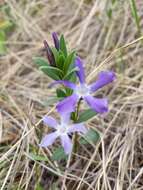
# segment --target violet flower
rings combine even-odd
[[[48,58],[49,63],[51,66],[55,66],[56,64],[55,63],[55,59],[51,49],[48,44],[46,40],[43,41],[45,49],[47,56],[47,60]]]
[[[56,49],[59,50],[60,49],[60,45],[58,37],[56,32],[54,32],[53,31],[52,36],[54,43]]]
[[[62,146],[63,146],[64,150],[66,154],[70,154],[72,150],[72,142],[70,138],[69,137],[70,134],[76,132],[85,134],[88,131],[82,123],[75,124],[71,124],[70,121],[70,113],[63,113],[65,114],[61,114],[61,121],[59,124],[53,117],[49,116],[44,116],[43,119],[44,124],[45,124],[54,129],[56,131],[49,134],[48,134],[43,138],[40,144],[41,147],[47,147],[53,144],[55,140],[59,137],[60,137]]]
[[[92,96],[92,93],[97,91],[99,89],[115,80],[115,73],[111,71],[104,71],[100,72],[98,76],[97,81],[89,85],[88,86],[85,82],[85,75],[83,65],[81,59],[78,57],[77,57],[74,65],[80,69],[76,72],[80,82],[80,84],[78,85],[69,81],[66,81],[62,80],[54,82],[52,85],[59,84],[63,84],[67,87],[71,88],[73,90],[73,94],[72,95],[67,97],[63,100],[57,105],[57,110],[62,113],[69,112],[67,111],[71,112],[75,110],[76,103],[81,99],[83,99],[89,106],[92,109],[96,112],[99,113],[104,113],[108,111],[108,103],[107,98],[96,98]]]

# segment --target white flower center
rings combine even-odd
[[[67,134],[68,126],[65,124],[61,124],[57,126],[57,132],[60,134]]]
[[[89,95],[90,91],[89,92],[89,87],[86,85],[81,85],[77,87],[75,91],[75,92],[80,98],[85,96]]]

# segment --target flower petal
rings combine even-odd
[[[41,147],[46,147],[52,145],[58,136],[59,136],[57,132],[52,132],[54,133],[51,133],[47,135],[44,137],[39,145]]]
[[[65,85],[65,86],[70,88],[74,90],[76,87],[77,86],[73,83],[69,81],[61,80],[57,80],[59,81],[56,81],[50,84],[49,87],[53,87],[54,85],[61,84]]]
[[[60,113],[61,117],[61,124],[68,124],[70,119],[71,113],[69,112],[62,112],[64,113]]]
[[[76,73],[79,79],[80,83],[83,83],[81,84],[85,83],[85,75],[82,61],[80,58],[81,57],[76,57],[75,63],[75,67],[76,65],[79,69],[80,70],[76,71]]]
[[[72,150],[72,142],[70,138],[69,139],[68,135],[65,134],[60,136],[61,138],[61,142],[63,147],[66,154],[70,154]]]
[[[81,123],[77,124],[73,124],[73,125],[69,127],[68,132],[69,133],[80,132],[84,134],[88,131],[85,126]]]
[[[53,31],[52,36],[54,43],[56,49],[59,50],[60,46],[58,37],[56,32],[54,32]]]
[[[76,104],[78,100],[78,96],[75,94],[72,95],[67,97],[58,104],[57,107],[58,112],[62,114],[63,113],[69,113],[74,111],[75,109]]]
[[[44,116],[42,120],[43,120],[44,124],[47,125],[52,128],[57,128],[55,127],[59,124],[57,122],[53,117],[49,116]]]
[[[104,113],[108,111],[108,103],[106,98],[98,99],[100,98],[95,98],[91,96],[88,96],[84,97],[85,100],[90,107],[94,110],[99,113]]]
[[[110,71],[103,71],[99,73],[98,78],[96,82],[90,85],[90,90],[93,92],[112,82],[113,82],[113,79],[114,81],[116,77],[114,72]]]

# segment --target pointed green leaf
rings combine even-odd
[[[141,30],[140,25],[140,18],[138,14],[136,3],[136,1],[134,0],[130,0],[131,11],[132,15],[135,20],[136,25],[139,32],[140,32],[140,28]]]
[[[66,92],[64,90],[60,89],[56,89],[57,97],[60,98],[66,97]]]
[[[66,91],[66,96],[71,96],[73,92],[73,90],[67,87],[65,87]]]
[[[59,55],[59,56],[57,60],[57,67],[61,69],[62,70],[63,70],[64,62],[65,62],[65,58],[63,54]]]
[[[70,80],[73,74],[75,74],[75,73],[78,69],[79,68],[75,67],[72,69],[71,70],[68,74],[67,72],[67,75],[62,79],[66,80]]]
[[[48,66],[49,64],[48,60],[45,59],[41,57],[34,57],[33,59],[34,63],[40,67],[43,66]]]
[[[77,77],[76,73],[73,73],[73,74],[70,79],[70,81],[76,83],[77,79]]]
[[[77,122],[77,123],[84,122],[90,119],[96,115],[97,113],[91,109],[86,109],[88,110],[85,110],[80,114],[78,119]]]
[[[75,59],[75,52],[73,52],[69,54],[65,61],[64,66],[64,70],[63,68],[64,72],[65,73],[68,71],[69,67],[69,66],[73,64]]]
[[[51,158],[53,161],[67,160],[67,155],[65,153],[63,148],[61,147],[55,149]]]
[[[67,56],[67,52],[66,43],[63,35],[61,35],[60,40],[60,49],[64,54],[66,58]]]
[[[56,64],[59,56],[59,51],[57,51],[57,49],[53,47],[51,47],[51,50],[54,56]]]
[[[49,66],[41,66],[40,69],[41,70],[47,75],[53,79],[56,80],[60,80],[62,78],[63,74],[61,70],[55,67]]]
[[[100,135],[99,134],[96,130],[91,129],[84,135],[85,136],[81,138],[80,141],[81,144],[95,143],[96,142],[100,139]]]

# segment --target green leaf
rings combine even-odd
[[[77,123],[84,122],[90,119],[96,115],[97,113],[91,109],[86,109],[88,110],[85,110],[80,114],[78,119],[77,122]]]
[[[135,20],[136,25],[139,32],[140,32],[141,28],[140,27],[140,17],[139,17],[137,9],[135,0],[130,0],[130,3],[132,15]]]
[[[65,87],[66,91],[66,96],[71,96],[73,92],[73,90],[67,87]]]
[[[67,156],[68,157],[65,153],[63,148],[61,147],[55,149],[51,158],[53,161],[67,160]]]
[[[0,33],[0,54],[5,54],[6,52],[6,43],[5,45],[6,40],[6,36],[5,32],[1,30]]]
[[[73,73],[74,75],[76,70],[77,72],[78,68],[76,67],[72,69],[71,70],[68,74],[67,72],[67,75],[62,79],[67,80],[71,80]]]
[[[64,68],[63,69],[65,74],[68,70],[70,65],[74,63],[75,57],[75,52],[71,52],[73,53],[70,53],[68,57],[66,59],[64,64]]]
[[[64,90],[60,89],[56,89],[57,97],[60,98],[66,97],[66,92]]]
[[[34,57],[33,59],[34,63],[40,67],[43,66],[48,66],[49,64],[48,60],[45,59],[41,57]]]
[[[96,130],[91,129],[84,135],[85,136],[81,138],[80,141],[81,144],[95,143],[96,142],[100,139],[100,135],[99,134]]]
[[[38,161],[48,161],[49,159],[42,155],[35,155],[34,153],[30,153],[29,155],[33,160]]]
[[[62,70],[63,70],[64,62],[65,62],[65,58],[63,54],[59,55],[59,56],[56,63],[58,68]]]
[[[55,67],[49,66],[41,66],[40,69],[41,70],[47,75],[51,78],[55,80],[60,80],[62,78],[63,74],[63,72],[59,69]]]
[[[59,51],[57,51],[57,49],[53,47],[51,47],[51,50],[54,56],[55,60],[56,64],[57,63],[59,55]]]
[[[77,79],[77,77],[76,73],[73,73],[73,74],[70,79],[70,81],[76,83]]]
[[[67,52],[66,43],[63,35],[61,35],[60,40],[60,49],[64,54],[66,58],[67,56]]]
[[[109,18],[110,20],[112,17],[112,9],[110,7],[107,11],[107,15]]]

